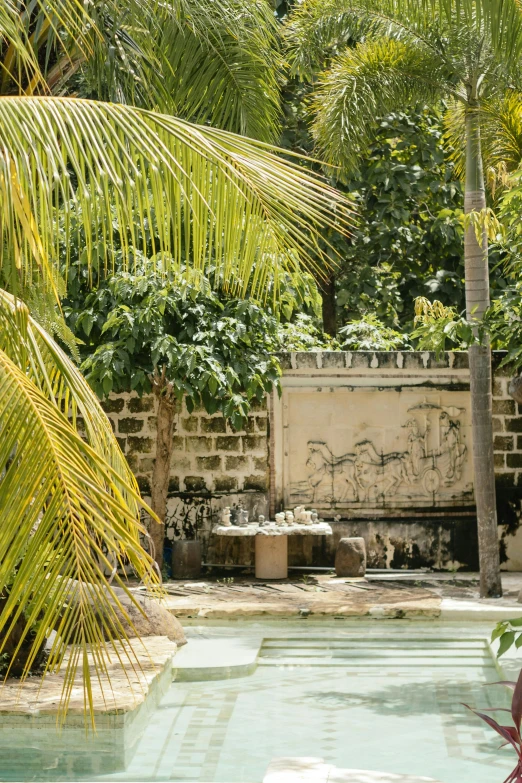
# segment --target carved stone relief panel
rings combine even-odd
[[[327,515],[337,509],[339,513],[405,510],[468,506],[473,504],[469,396],[467,392],[424,389],[351,389],[344,387],[320,390],[301,388],[285,389],[283,399],[284,500],[288,508],[301,503],[315,507]]]

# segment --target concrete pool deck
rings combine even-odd
[[[247,576],[219,579],[209,577],[196,580],[172,581],[166,583],[168,609],[179,618],[189,620],[203,619],[218,620],[239,618],[272,617],[276,618],[367,617],[378,619],[400,619],[433,618],[453,620],[487,620],[492,622],[522,615],[522,605],[516,602],[522,586],[522,573],[503,573],[504,595],[502,599],[479,599],[478,574],[440,574],[425,572],[368,573],[367,578],[357,579],[337,578],[329,574],[311,574],[268,583]]]

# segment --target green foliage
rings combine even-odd
[[[350,322],[339,330],[339,339],[343,350],[364,351],[372,350],[379,351],[404,350],[411,350],[407,335],[396,331],[386,326],[373,314],[368,314],[359,320]]]
[[[279,350],[287,352],[312,351],[326,350],[333,351],[342,349],[339,342],[322,332],[317,325],[317,319],[303,313],[299,313],[292,321],[279,325],[277,335],[277,345]]]
[[[498,658],[504,654],[514,645],[518,650],[522,645],[522,618],[517,618],[499,622],[492,633],[491,641],[499,640]]]
[[[337,277],[339,314],[343,320],[353,319],[373,312],[388,326],[401,326],[407,333],[412,327],[414,300],[420,296],[435,296],[445,304],[461,310],[464,306],[462,243],[463,198],[461,186],[454,176],[453,165],[446,161],[443,143],[442,110],[433,110],[391,114],[381,120],[375,139],[361,157],[360,175],[350,180],[347,186],[361,216],[350,242],[339,239],[344,243],[343,262]]]
[[[260,401],[277,383],[281,373],[278,359],[272,355],[278,344],[278,324],[276,318],[255,302],[218,296],[205,277],[196,285],[180,276],[163,277],[144,273],[143,268],[134,273],[119,271],[87,296],[81,306],[71,301],[66,308],[68,320],[75,333],[85,342],[80,351],[83,359],[82,368],[88,381],[101,397],[113,392],[136,390],[140,395],[151,390],[150,376],[155,367],[166,367],[168,380],[173,383],[178,400],[185,397],[188,410],[202,404],[210,415],[220,411],[236,428],[240,427],[254,400]]]
[[[439,356],[448,349],[465,349],[475,341],[472,324],[463,317],[458,315],[454,307],[445,307],[438,299],[432,302],[420,296],[415,303],[415,328],[411,336],[413,340],[417,340],[417,350],[433,351]]]

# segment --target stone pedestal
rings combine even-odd
[[[366,572],[366,553],[365,542],[363,538],[341,538],[337,548],[335,562],[335,569],[337,577],[346,577],[351,578],[364,577]]]
[[[178,540],[172,542],[172,552],[171,571],[173,579],[187,579],[198,578],[201,573],[202,563],[201,542],[192,540]]]
[[[288,537],[285,535],[277,535],[273,536],[263,535],[257,535],[255,541],[255,574],[256,578],[265,579],[283,579],[288,577]]]

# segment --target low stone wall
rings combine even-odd
[[[213,538],[209,532],[224,506],[245,507],[254,517],[304,502],[317,508],[331,523],[335,534],[331,540],[290,539],[289,560],[292,565],[332,565],[336,543],[342,535],[362,535],[367,540],[369,567],[394,567],[477,568],[476,522],[473,508],[468,354],[450,352],[440,357],[424,352],[320,352],[283,355],[282,398],[274,395],[251,411],[245,430],[235,433],[219,414],[210,417],[203,409],[189,414],[185,406],[176,418],[166,531],[169,539],[197,536],[203,540],[205,562],[253,565],[253,541]],[[502,354],[494,354],[494,401],[495,455],[501,548],[505,569],[522,570],[522,537],[519,532],[522,485],[522,409],[507,394],[510,371],[500,367]],[[155,397],[130,395],[113,395],[102,403],[144,495],[148,495],[155,451]],[[422,443],[425,453],[441,453],[421,476],[413,470]],[[384,464],[373,488],[368,489],[367,473],[378,454]],[[319,459],[318,442],[330,465],[333,493],[327,491],[328,474]],[[460,459],[457,473],[449,479],[452,458]],[[390,488],[379,486],[391,479]]]

